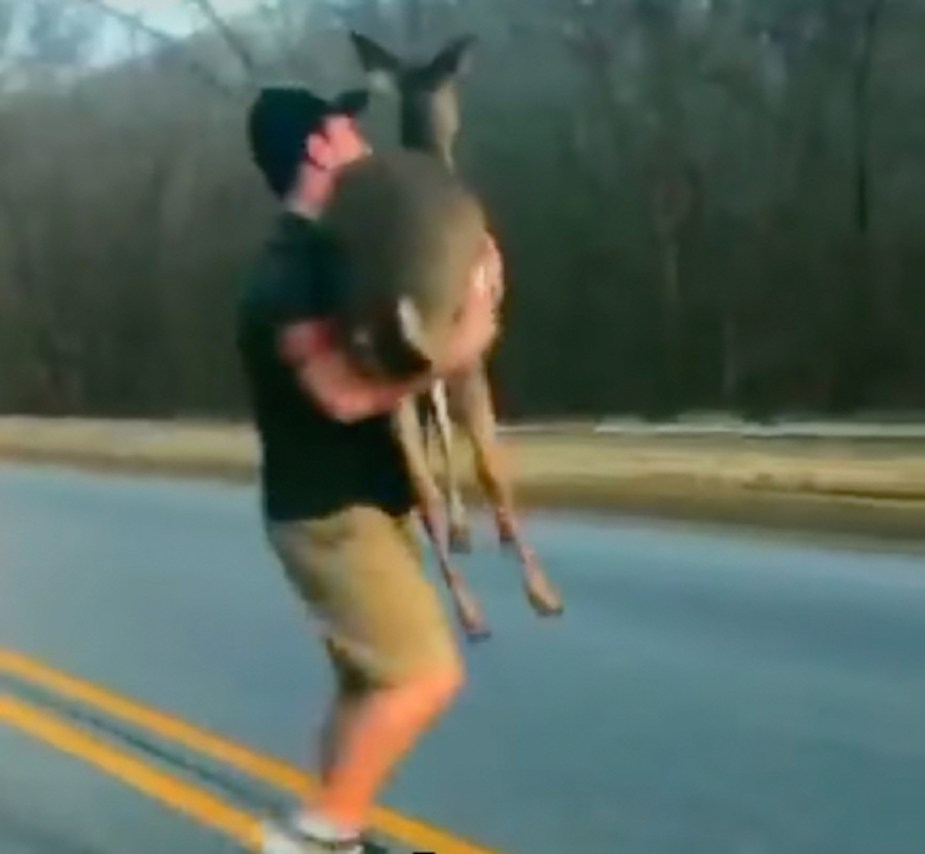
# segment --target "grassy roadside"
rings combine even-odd
[[[519,500],[524,505],[633,513],[683,519],[741,523],[798,530],[860,534],[925,541],[925,442],[915,440],[743,439],[728,437],[632,436],[597,435],[576,430],[506,435]],[[256,472],[257,450],[251,430],[247,426],[226,424],[0,418],[0,458],[141,473],[251,480]],[[470,478],[466,485],[471,498],[477,497]],[[461,460],[467,459],[467,449],[460,448]]]

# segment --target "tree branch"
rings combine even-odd
[[[187,4],[199,12],[214,28],[229,49],[238,59],[250,83],[254,86],[259,85],[261,76],[258,62],[245,42],[216,10],[212,0],[186,0]]]
[[[208,85],[230,99],[240,100],[241,94],[235,88],[222,79],[204,64],[196,60],[187,50],[183,49],[182,41],[171,35],[151,26],[140,16],[113,7],[103,0],[77,0],[85,5],[92,8],[132,30],[142,34],[167,47],[179,50],[179,54],[188,71]]]
[[[291,72],[298,67],[301,56],[296,46],[303,33],[304,28],[294,16],[292,10],[291,5],[279,0],[258,0],[256,8],[265,20],[268,26],[272,26],[276,33],[280,53],[284,55],[287,71]]]

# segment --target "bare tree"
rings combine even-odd
[[[243,149],[242,111],[255,86],[272,79],[300,79],[330,91],[357,80],[345,33],[348,26],[424,54],[448,35],[477,32],[479,60],[461,92],[467,119],[459,150],[460,167],[483,195],[506,254],[510,283],[506,333],[495,361],[502,417],[724,405],[765,413],[780,408],[923,404],[925,297],[920,285],[925,263],[918,239],[925,221],[925,117],[919,80],[925,68],[925,12],[915,0],[433,0],[259,0],[251,14],[230,18],[217,0],[184,0],[199,26],[190,38],[180,39],[105,0],[0,0],[0,407],[105,412],[238,411],[242,406],[232,337],[235,288],[272,207]],[[105,28],[132,34],[138,50],[115,67],[90,63]],[[378,146],[395,144],[394,133],[373,110],[366,123]]]

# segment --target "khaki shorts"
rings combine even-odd
[[[456,639],[438,593],[425,574],[420,547],[410,515],[396,518],[370,507],[353,507],[324,518],[281,523],[268,523],[267,533],[288,577],[319,623],[342,690],[350,691],[391,685],[415,675],[462,665]]]

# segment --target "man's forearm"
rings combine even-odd
[[[328,322],[308,321],[294,326],[285,331],[281,338],[280,355],[294,370],[304,391],[313,397],[333,418],[347,422],[360,420],[394,410],[405,397],[425,392],[437,378],[457,373],[475,356],[477,352],[468,353],[472,343],[458,351],[444,363],[411,379],[401,381],[370,377],[361,370],[344,350],[339,347]]]
[[[364,377],[358,377],[357,398],[363,402],[358,404],[358,409],[366,410],[369,415],[381,414],[395,409],[405,397],[422,393],[429,389],[435,380],[435,376],[427,372],[410,380],[401,381],[369,380]]]
[[[344,422],[352,422],[393,411],[405,397],[424,392],[434,380],[430,375],[421,375],[412,380],[399,382],[370,378],[359,371],[344,353],[337,351],[330,351],[304,362],[299,372],[300,384],[332,417]]]

